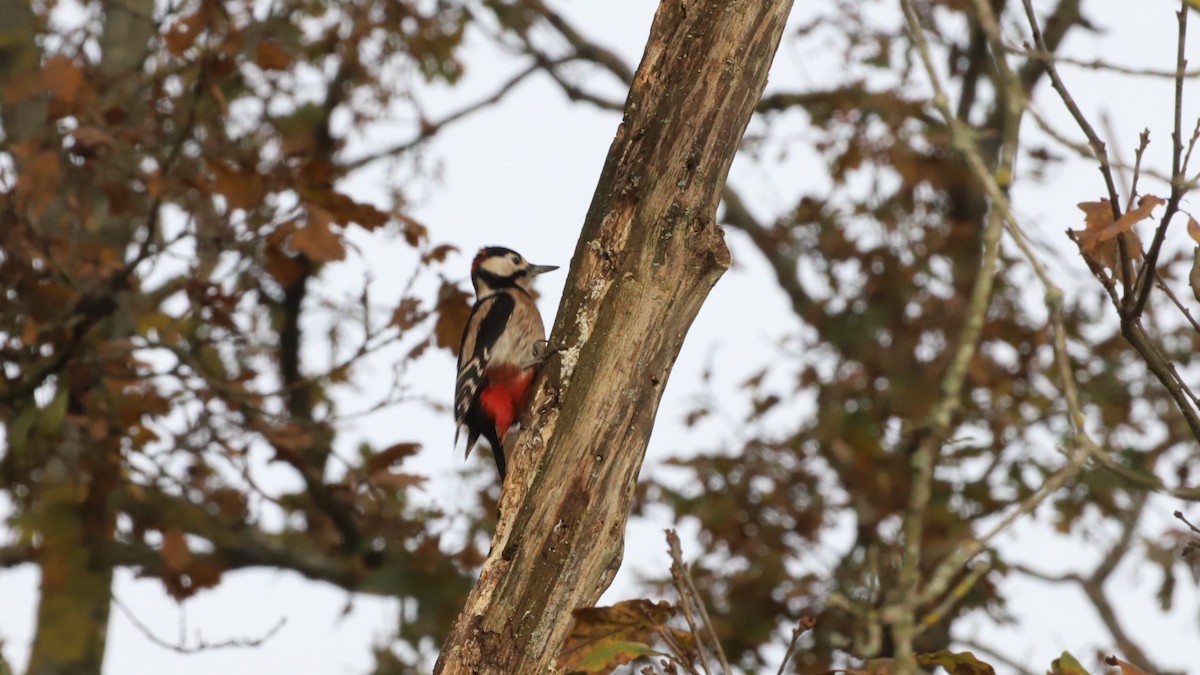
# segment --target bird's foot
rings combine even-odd
[[[551,345],[548,340],[537,340],[533,346],[533,358],[535,363],[540,363],[553,354],[560,350],[556,347]]]

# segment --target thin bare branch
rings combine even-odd
[[[544,68],[542,63],[533,63],[511,77],[491,95],[451,113],[436,122],[422,122],[420,131],[411,139],[345,162],[344,167],[348,174],[376,161],[405,153],[428,141],[448,126],[475,113],[498,103],[513,89],[534,73]]]
[[[722,666],[724,674],[732,673],[719,639],[705,605],[697,590],[688,568],[683,561],[681,549],[677,533],[673,529],[666,531],[670,555],[672,559],[672,574],[674,579],[676,568],[678,568],[679,575],[686,590],[686,594],[681,594],[682,601],[686,604],[690,600],[695,603],[705,629],[708,633],[713,644],[714,652]],[[703,661],[707,673],[709,671],[706,656]],[[693,628],[693,633],[699,638],[701,634]],[[693,622],[689,619],[689,626]]]
[[[1084,60],[1031,48],[1027,46],[1017,47],[1009,45],[1005,48],[1009,53],[1044,62],[1069,65],[1090,70],[1102,71],[1141,78],[1146,77],[1169,79],[1176,79],[1179,75],[1177,70],[1164,70],[1127,66],[1099,59]],[[1183,78],[1190,79],[1200,77],[1200,69],[1184,71]]]
[[[187,655],[223,649],[229,649],[252,648],[261,646],[276,635],[284,626],[287,622],[287,617],[282,617],[269,629],[259,637],[251,638],[232,638],[215,642],[209,642],[197,631],[194,644],[188,645],[181,636],[181,642],[172,642],[156,635],[151,628],[144,623],[115,595],[111,598],[113,603],[135,627],[144,636],[152,643],[158,646],[178,653]],[[181,632],[185,632],[185,628],[181,627]]]
[[[1172,165],[1171,192],[1167,204],[1139,273],[1140,291],[1130,314],[1135,320],[1142,315],[1148,299],[1161,247],[1173,216],[1177,213],[1181,199],[1185,191],[1184,185],[1186,168],[1183,161],[1184,145],[1182,134],[1182,114],[1184,79],[1187,62],[1185,55],[1187,19],[1189,12],[1185,0],[1177,14],[1178,29],[1174,108],[1172,139]]]
[[[665,534],[668,545],[669,554],[672,560],[670,571],[673,583],[680,598],[680,605],[683,610],[687,624],[696,641],[697,650],[705,673],[711,673],[702,633],[698,629],[691,608],[691,600],[699,604],[703,601],[699,598],[690,598],[690,592],[684,580],[684,575],[688,573],[683,563],[680,543],[677,533],[674,529],[666,529]]]
[[[792,631],[792,635],[788,647],[777,671],[777,675],[783,675],[786,667],[791,658],[795,652],[798,641],[801,635],[810,630],[816,625],[816,619],[809,617],[803,617]]]
[[[1173,516],[1182,522],[1190,528],[1192,532],[1200,535],[1200,528],[1193,524],[1186,518],[1182,512],[1177,510],[1173,512]]]
[[[1045,61],[1044,65],[1054,88],[1086,136],[1099,163],[1108,191],[1113,210],[1114,221],[1120,217],[1119,196],[1116,189],[1105,145],[1081,111],[1059,75],[1053,61]],[[1049,51],[1030,0],[1022,0],[1037,49],[1044,52]]]

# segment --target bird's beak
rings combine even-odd
[[[528,269],[528,273],[532,276],[536,276],[541,274],[559,269],[559,266],[549,265],[533,265],[531,264]]]

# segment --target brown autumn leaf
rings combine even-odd
[[[18,207],[30,211],[34,217],[39,217],[50,204],[59,199],[58,189],[60,182],[61,169],[57,153],[51,150],[41,150],[34,141],[14,147],[12,152],[19,159],[21,168],[14,191]]]
[[[423,255],[421,260],[422,264],[428,265],[432,262],[443,262],[449,253],[453,252],[457,252],[461,249],[453,245],[447,244],[443,244],[435,247]]]
[[[269,427],[262,432],[266,438],[279,453],[295,456],[311,447],[312,443],[312,434],[295,423],[290,423],[277,427]]]
[[[84,126],[76,129],[71,133],[74,143],[71,150],[77,154],[87,156],[93,156],[103,150],[110,150],[116,146],[114,138],[106,132],[94,126]]]
[[[1162,202],[1158,197],[1146,196],[1139,202],[1139,207],[1125,214],[1114,222],[1110,203],[1106,198],[1096,202],[1082,202],[1077,205],[1085,214],[1085,229],[1072,231],[1082,253],[1090,257],[1099,264],[1120,274],[1119,255],[1119,248],[1116,237],[1120,234],[1128,234],[1127,249],[1132,260],[1140,259],[1142,246],[1136,231],[1131,230],[1135,224],[1148,217],[1151,209]]]
[[[435,310],[437,317],[435,328],[436,343],[438,347],[449,349],[457,356],[461,338],[470,316],[472,307],[471,296],[453,284],[444,281],[438,293],[438,301]]]
[[[346,195],[335,191],[326,191],[308,196],[309,203],[325,210],[334,223],[344,226],[352,224],[357,224],[367,230],[373,230],[389,221],[389,215],[367,203],[358,202]]]
[[[1123,214],[1117,221],[1100,231],[1097,238],[1102,242],[1113,238],[1122,233],[1130,231],[1137,223],[1150,217],[1153,208],[1165,203],[1164,199],[1151,195],[1144,195],[1139,200],[1138,207]]]
[[[168,570],[179,572],[184,569],[191,559],[184,532],[178,528],[170,528],[162,532],[162,544],[160,554]]]
[[[291,238],[291,246],[299,252],[303,253],[313,260],[318,261],[339,261],[345,258],[346,252],[344,244],[340,236],[332,231],[331,225],[332,221],[328,213],[320,207],[309,205],[309,212],[310,218],[304,226],[296,229]]]
[[[405,442],[395,444],[373,455],[366,460],[366,468],[369,474],[373,474],[386,470],[399,461],[416,454],[422,446],[418,443]]]
[[[409,216],[402,214],[397,214],[395,217],[400,223],[405,240],[410,246],[415,247],[419,246],[422,241],[428,239],[428,227]]]
[[[1200,539],[1195,539],[1186,543],[1182,548],[1180,556],[1188,567],[1194,580],[1200,583]]]
[[[1187,225],[1187,231],[1190,237],[1198,244],[1200,244],[1200,223],[1198,223],[1194,217],[1189,215],[1189,219]]]
[[[414,297],[408,297],[401,300],[388,324],[390,326],[395,326],[402,331],[408,330],[427,317],[427,313],[422,310],[420,300]]]
[[[368,475],[368,482],[377,487],[397,489],[406,489],[412,487],[420,487],[427,479],[427,477],[414,474],[404,473],[395,473],[385,469]]]
[[[192,46],[203,30],[206,22],[206,10],[202,4],[200,9],[196,12],[180,19],[170,25],[162,36],[168,48],[174,56],[179,56]]]
[[[266,177],[256,171],[235,169],[220,161],[207,160],[207,168],[213,176],[213,189],[225,198],[231,209],[253,210],[261,205],[267,191]]]
[[[262,69],[268,71],[283,71],[289,67],[292,61],[291,56],[276,42],[269,40],[264,40],[255,47],[255,62]]]
[[[675,608],[664,600],[657,604],[645,599],[634,599],[608,607],[579,608],[573,611],[574,623],[559,655],[559,666],[568,671],[597,672],[609,672],[614,668],[642,656],[654,656],[660,653],[651,647],[657,640],[657,633],[668,628],[665,624],[675,612]]]
[[[22,324],[21,338],[23,345],[33,345],[37,343],[39,324],[31,317],[26,316]]]
[[[40,86],[49,92],[58,106],[68,109],[74,104],[84,79],[82,69],[78,63],[63,55],[56,55],[47,59],[43,65],[39,79]]]
[[[298,280],[303,273],[305,267],[277,246],[273,245],[268,245],[265,250],[265,267],[268,273],[283,287],[289,287]]]
[[[219,583],[225,569],[210,560],[195,560],[187,566],[186,572],[191,582],[192,591],[214,587]]]

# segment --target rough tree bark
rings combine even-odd
[[[546,363],[510,462],[512,467],[501,498],[501,515],[488,559],[442,651],[436,673],[539,673],[558,670],[554,664],[571,623],[571,610],[592,605],[610,583],[621,562],[626,519],[662,391],[686,333],[709,291],[731,261],[715,216],[728,169],[764,87],[792,0],[664,0],[657,11],[643,59],[630,89],[623,120],[610,151],[572,261],[570,275],[551,338],[553,352]]]

